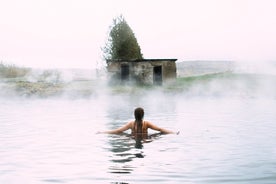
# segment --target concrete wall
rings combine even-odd
[[[150,85],[154,83],[154,67],[157,66],[162,66],[162,77],[163,83],[172,82],[170,81],[175,81],[176,77],[176,65],[175,63],[176,59],[157,59],[151,60],[147,59],[149,60],[143,60],[125,61],[119,60],[121,61],[112,61],[108,62],[107,70],[109,74],[111,80],[119,82],[121,82],[121,65],[127,65],[129,66],[130,78],[130,82],[145,84],[149,84]]]

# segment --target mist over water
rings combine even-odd
[[[0,156],[1,160],[0,169],[0,183],[28,183],[32,184],[43,183],[117,183],[169,183],[276,183],[276,123],[276,82],[275,63],[259,66],[246,63],[240,65],[236,64],[227,69],[198,62],[197,71],[192,66],[182,73],[178,71],[179,77],[175,84],[159,86],[108,86],[108,81],[103,77],[98,78],[96,74],[89,72],[85,73],[79,72],[74,73],[66,71],[49,76],[46,82],[37,80],[42,73],[39,73],[34,77],[25,80],[31,83],[23,83],[21,79],[2,79],[0,83],[1,88],[0,107]],[[137,148],[136,143],[128,134],[120,135],[114,135],[96,134],[97,131],[118,128],[133,119],[133,109],[139,106],[145,108],[145,119],[161,127],[182,132],[178,135],[159,135],[154,137],[147,143],[143,143],[141,148]],[[185,75],[192,70],[196,75]],[[156,133],[150,130],[150,134]]]

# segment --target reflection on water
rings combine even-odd
[[[116,165],[111,165],[109,169],[111,173],[115,173],[119,174],[126,173],[131,173],[135,167],[131,166],[128,162],[130,162],[134,160],[135,159],[140,159],[145,157],[146,156],[144,152],[143,151],[144,144],[150,143],[151,142],[159,138],[161,135],[160,133],[156,133],[151,135],[150,136],[149,134],[148,139],[135,138],[129,134],[111,135],[109,141],[109,142],[111,146],[108,150],[112,153],[110,161]]]
[[[88,99],[15,99],[11,100],[0,98],[0,183],[27,183],[31,184],[64,183],[74,184],[97,183],[220,183],[276,183],[276,123],[276,103],[274,98],[255,98],[204,96],[188,97],[180,93],[176,94],[156,91],[149,91],[148,93],[128,94],[99,95]],[[119,127],[133,119],[133,109],[139,106],[145,107],[145,119],[161,127],[181,131],[180,135],[155,135],[146,140],[138,141],[129,136],[129,132],[119,135],[94,134],[100,130],[112,129]],[[150,135],[156,133],[152,131]]]
[[[133,170],[133,166],[127,164],[130,162],[134,159],[137,158],[143,158],[143,152],[135,149],[136,141],[131,138],[132,137],[120,135],[117,135],[115,136],[110,137],[109,142],[111,146],[110,150],[112,154],[110,161],[114,163],[114,165],[109,166],[109,172],[114,173],[131,173]]]

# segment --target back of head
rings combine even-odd
[[[134,112],[135,120],[138,121],[142,121],[142,120],[144,116],[144,112],[143,108],[139,107],[137,108],[136,108]]]

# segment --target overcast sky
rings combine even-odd
[[[114,17],[122,14],[134,32],[145,58],[176,58],[180,61],[189,60],[229,60],[262,62],[268,60],[276,60],[276,0],[271,0],[10,0],[0,0],[0,62],[11,63],[22,66],[41,67],[58,67],[93,68],[102,62],[102,48],[108,35],[108,31]]]

